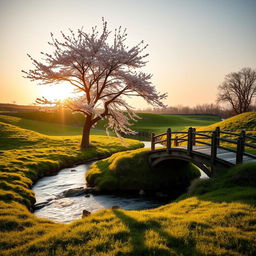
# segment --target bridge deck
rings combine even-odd
[[[214,176],[217,171],[228,168],[238,164],[249,162],[256,162],[256,137],[247,134],[244,130],[239,133],[237,133],[226,131],[221,131],[218,126],[214,131],[198,131],[194,128],[190,127],[187,131],[174,131],[173,133],[169,127],[166,133],[156,135],[152,132],[151,141],[151,151],[149,154],[149,160],[153,167],[154,166],[168,159],[178,159],[192,162],[200,168],[209,176]],[[158,150],[154,149],[160,144],[165,148]],[[252,153],[250,154],[245,151],[249,149]]]
[[[236,153],[224,149],[218,148],[217,151],[217,158],[228,162],[235,165],[236,163]],[[211,156],[211,147],[209,146],[193,146],[193,151],[205,154],[206,155]],[[256,162],[256,159],[252,157],[243,155],[243,162]],[[178,148],[185,149],[186,151],[187,147],[184,146],[179,146],[174,148],[174,149]]]

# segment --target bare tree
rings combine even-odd
[[[45,53],[41,53],[44,58],[42,63],[29,56],[35,68],[24,73],[26,78],[46,84],[55,84],[67,82],[75,88],[78,97],[64,101],[65,106],[75,112],[83,113],[85,117],[81,148],[85,148],[89,147],[89,136],[91,128],[101,119],[107,119],[107,128],[113,129],[116,133],[121,132],[125,134],[132,134],[136,133],[129,128],[130,123],[130,119],[134,120],[138,118],[132,107],[128,105],[123,96],[140,96],[149,104],[163,107],[162,99],[166,98],[166,94],[159,94],[150,81],[152,75],[139,71],[146,63],[145,58],[149,54],[142,54],[146,47],[143,41],[133,47],[129,48],[125,43],[127,38],[126,29],[119,28],[115,30],[113,37],[113,43],[110,45],[109,38],[110,32],[107,27],[107,22],[103,21],[103,27],[102,32],[98,31],[97,27],[93,27],[91,33],[87,33],[80,29],[76,32],[70,30],[69,36],[61,32],[62,40],[61,42],[51,34],[52,41],[48,44],[54,48],[53,54]],[[53,103],[43,98],[38,100],[39,103]]]
[[[226,75],[224,82],[218,87],[219,91],[217,98],[217,102],[221,103],[229,103],[232,107],[235,113],[238,114],[249,111],[251,106],[252,105],[256,95],[256,70],[249,68],[243,68],[238,72],[234,72]]]

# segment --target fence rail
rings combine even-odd
[[[225,131],[221,131],[219,127],[212,131],[198,131],[194,128],[190,127],[187,131],[171,131],[171,128],[168,129],[166,133],[155,135],[153,132],[151,135],[151,150],[154,151],[156,146],[156,144],[160,143],[165,146],[167,151],[170,152],[172,147],[176,147],[183,146],[187,147],[188,154],[191,154],[193,151],[193,147],[197,145],[206,145],[210,147],[211,156],[211,162],[214,163],[217,158],[217,153],[219,148],[224,149],[228,151],[236,153],[236,164],[243,163],[243,157],[248,156],[256,159],[256,155],[245,151],[249,149],[256,149],[256,137],[247,134],[244,130],[239,133],[229,132]]]

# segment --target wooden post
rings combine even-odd
[[[243,157],[245,146],[245,131],[243,130],[240,134],[240,135],[237,141],[237,145],[236,160],[236,164],[237,164],[243,163]]]
[[[171,146],[171,128],[168,128],[167,131],[167,138],[166,136],[167,141],[166,146],[167,144],[167,152],[170,152]]]
[[[191,126],[188,130],[188,137],[187,150],[189,155],[190,155],[193,149],[193,129]]]
[[[154,151],[155,149],[155,133],[151,133],[151,151]]]
[[[193,128],[193,146],[197,145],[196,144],[196,128]]]
[[[211,164],[213,165],[215,162],[217,155],[217,140],[216,131],[214,131],[212,132],[211,147]]]
[[[216,144],[218,148],[220,144],[220,127],[216,127],[215,131],[216,133]]]
[[[176,134],[174,141],[174,147],[175,147],[179,146],[178,137]]]

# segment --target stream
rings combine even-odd
[[[55,221],[55,222],[68,223],[81,218],[83,210],[86,210],[90,212],[94,212],[100,209],[109,208],[116,206],[126,210],[138,210],[154,208],[169,202],[167,199],[163,200],[162,198],[152,198],[144,196],[102,195],[95,195],[91,194],[87,195],[83,194],[78,196],[69,197],[67,196],[63,196],[63,192],[73,188],[86,187],[85,178],[85,173],[89,170],[91,163],[82,164],[69,168],[65,168],[59,171],[57,175],[40,178],[33,187],[36,198],[35,213],[38,217],[46,218]],[[144,142],[145,147],[150,147],[150,142]],[[201,175],[201,177],[205,177],[207,175]]]
[[[69,168],[65,168],[59,171],[57,175],[44,177],[37,181],[33,188],[36,198],[36,209],[34,213],[39,217],[50,219],[56,222],[69,223],[74,220],[82,218],[82,212],[84,209],[90,212],[94,212],[100,209],[109,208],[116,206],[126,210],[138,210],[154,208],[162,205],[167,202],[160,198],[154,198],[138,196],[94,195],[90,194],[89,197],[83,194],[83,195],[71,197],[64,197],[62,193],[70,189],[86,186],[85,181],[85,174],[90,167],[91,163],[87,164],[82,164]],[[145,147],[149,147],[151,142],[144,142]]]

